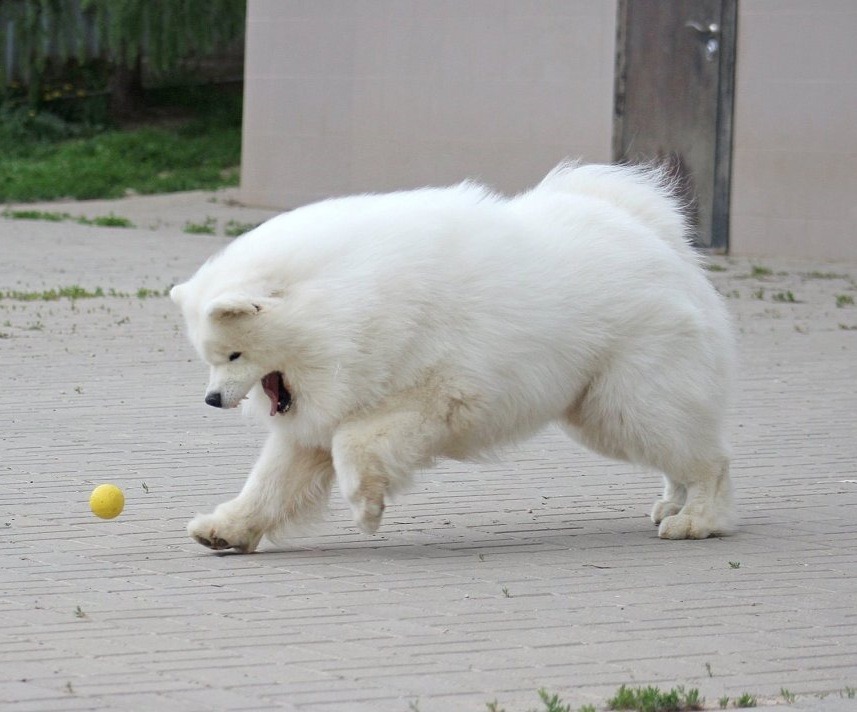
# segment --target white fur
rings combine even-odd
[[[334,476],[361,529],[376,531],[388,496],[409,485],[413,472],[441,456],[463,459],[530,436],[550,422],[558,422],[576,439],[595,451],[664,472],[665,492],[651,513],[662,538],[700,538],[732,528],[732,509],[724,419],[733,361],[733,339],[727,312],[687,243],[687,227],[676,199],[658,171],[635,168],[562,164],[532,190],[508,200],[474,184],[327,200],[278,216],[233,242],[171,293],[184,312],[191,341],[211,369],[209,393],[220,392],[225,408],[242,401],[270,425],[270,437],[240,496],[189,523],[189,533],[207,546],[253,551],[264,534],[272,535],[294,521],[310,518],[325,504]],[[282,371],[294,399],[291,411],[273,416],[259,380],[270,371]]]

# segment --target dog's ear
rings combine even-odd
[[[185,294],[185,284],[179,284],[172,287],[170,291],[169,295],[171,299],[176,305],[181,306],[182,301]]]
[[[253,296],[242,293],[228,293],[216,297],[207,304],[205,312],[210,318],[217,319],[256,315],[271,308],[276,300],[269,297]]]

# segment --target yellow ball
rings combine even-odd
[[[125,498],[121,489],[113,484],[103,484],[98,486],[92,491],[89,502],[92,512],[97,516],[103,519],[112,519],[118,516],[123,510]]]

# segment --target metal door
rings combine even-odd
[[[626,162],[663,160],[680,176],[681,184],[691,198],[691,213],[696,229],[696,242],[699,247],[718,252],[726,252],[728,248],[728,213],[737,0],[619,0],[613,151],[615,160]]]

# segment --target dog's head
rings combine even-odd
[[[270,415],[286,413],[291,407],[292,397],[282,371],[278,370],[278,349],[272,348],[271,335],[277,329],[270,322],[282,302],[281,298],[241,292],[228,292],[206,299],[196,299],[188,282],[172,288],[170,294],[172,301],[182,308],[187,324],[189,337],[200,356],[210,367],[210,377],[204,402],[214,407],[231,408],[238,406],[254,385],[260,384],[271,403]]]

